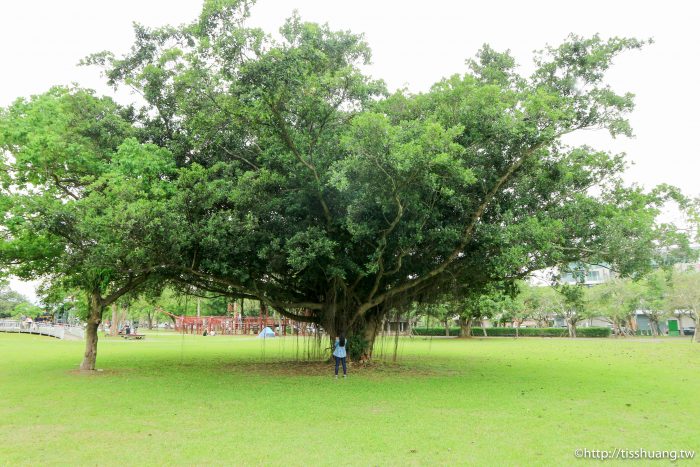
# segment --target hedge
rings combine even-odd
[[[566,328],[519,328],[519,335],[525,337],[568,337],[568,332]],[[581,327],[577,329],[577,337],[609,337],[611,334],[611,329],[606,327]],[[516,329],[509,327],[497,327],[495,328],[487,328],[486,330],[489,337],[516,337]],[[414,328],[413,330],[415,335],[424,336],[445,336],[445,329],[444,328]],[[477,337],[482,337],[483,333],[482,328],[478,327],[472,327],[472,336]],[[450,336],[459,336],[460,328],[450,328]]]
[[[584,337],[610,337],[612,332],[611,328],[605,327],[590,327],[586,328],[577,328],[577,336]]]
[[[445,336],[445,327],[434,327],[430,328],[420,327],[414,327],[412,330],[415,335],[422,336]],[[459,336],[460,331],[460,327],[452,327],[449,331],[449,336]]]

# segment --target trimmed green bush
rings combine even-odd
[[[568,332],[566,328],[519,328],[519,335],[523,337],[568,337]],[[609,337],[611,334],[611,329],[606,327],[581,327],[577,329],[577,337]],[[487,335],[490,337],[516,337],[516,329],[509,327],[497,327],[495,328],[486,328]],[[414,328],[414,334],[421,336],[445,336],[445,332],[444,328]],[[483,330],[479,327],[472,327],[472,337],[483,337]],[[459,336],[459,328],[450,328],[450,336]]]
[[[420,336],[445,336],[445,327],[417,328],[413,328],[413,334]],[[459,336],[460,328],[456,327],[452,327],[449,331],[450,336]]]
[[[566,328],[519,328],[519,335],[525,337],[568,337],[568,332]],[[487,328],[486,331],[489,336],[498,337],[516,337],[516,329],[508,327],[499,327],[497,328]],[[483,335],[483,332],[481,328],[472,328],[472,335],[478,337]]]
[[[606,327],[590,327],[586,328],[577,328],[577,336],[582,337],[610,337],[611,333],[611,329]]]

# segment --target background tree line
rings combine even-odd
[[[661,334],[660,323],[668,319],[677,319],[680,323],[681,317],[687,317],[695,326],[694,340],[698,343],[698,312],[700,305],[700,272],[694,269],[673,268],[656,270],[641,278],[615,278],[597,285],[570,284],[549,286],[543,285],[537,286],[524,282],[517,283],[517,289],[513,295],[496,290],[474,298],[456,297],[447,301],[423,307],[416,305],[413,311],[413,317],[430,317],[445,327],[445,335],[450,335],[450,328],[456,324],[460,327],[459,336],[472,337],[472,327],[479,327],[486,336],[485,320],[492,326],[510,326],[518,330],[526,320],[530,326],[542,328],[554,326],[555,319],[559,318],[565,323],[570,337],[576,337],[576,328],[588,320],[601,320],[612,328],[612,334],[618,336],[633,336],[640,330],[636,319],[640,314],[648,319],[650,332],[654,337]]]
[[[10,288],[8,281],[0,281],[0,319],[5,318],[12,318],[16,319],[24,316],[33,318],[41,313],[41,308],[35,305],[26,297],[20,293]]]

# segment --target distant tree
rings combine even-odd
[[[522,282],[519,286],[519,293],[516,299],[521,303],[525,314],[536,322],[538,327],[549,327],[552,317],[556,313],[559,297],[554,289],[549,286],[533,286]]]
[[[559,314],[565,321],[570,338],[576,338],[576,332],[577,324],[587,318],[586,311],[585,288],[582,284],[573,285],[567,284],[556,286],[556,291],[560,294],[561,300],[558,302]]]
[[[486,320],[488,320],[495,324],[497,323],[498,317],[503,315],[504,311],[508,306],[510,299],[500,291],[493,291],[493,292],[482,295],[478,301],[478,319],[484,336],[487,337],[487,329]]]
[[[15,306],[11,315],[12,318],[18,319],[22,317],[29,317],[34,318],[40,315],[43,311],[41,307],[35,305],[28,301],[23,301],[25,302],[20,303]]]
[[[447,301],[441,301],[441,302],[422,305],[422,309],[427,317],[434,319],[440,323],[441,323],[444,328],[445,337],[450,335],[450,326],[457,314],[454,303]]]
[[[202,316],[222,316],[227,314],[228,304],[228,298],[214,295],[205,291],[198,291],[191,288],[176,288],[168,287],[164,289],[154,289],[150,294],[148,289],[135,299],[130,300],[129,313],[132,318],[144,322],[150,329],[162,319],[170,321],[170,316],[160,312],[159,308],[175,315],[196,315],[198,305]],[[250,310],[256,309],[254,306],[250,306]]]
[[[700,326],[700,272],[691,270],[689,271],[673,272],[670,290],[668,290],[667,301],[670,310],[674,310],[680,315],[684,314],[690,317],[695,323],[695,327],[694,342],[700,343],[700,333],[698,329]]]
[[[21,305],[30,302],[27,298],[18,292],[9,288],[9,282],[5,281],[0,281],[0,318],[4,318],[15,317],[17,314],[16,309]]]
[[[659,336],[661,332],[659,323],[664,318],[669,315],[669,296],[670,286],[669,282],[670,276],[670,271],[657,270],[646,276],[640,283],[641,286],[637,294],[637,306],[648,318],[651,330],[654,336]]]
[[[159,313],[156,306],[144,297],[142,296],[134,300],[130,300],[128,303],[128,317],[134,322],[138,322],[140,326],[146,327],[151,330],[157,322],[156,317]]]
[[[497,317],[503,314],[508,305],[510,298],[506,293],[503,283],[498,283],[478,291],[466,289],[454,292],[457,298],[449,302],[452,304],[452,309],[457,312],[460,326],[460,337],[472,337],[472,328],[475,323],[481,326],[483,335],[488,336],[485,324],[485,320]]]
[[[514,298],[508,297],[504,302],[503,313],[502,315],[505,320],[509,321],[516,331],[516,337],[519,337],[519,330],[525,320],[529,319],[531,316],[530,308],[519,295]]]
[[[588,293],[592,310],[592,314],[606,318],[611,323],[615,335],[630,335],[634,329],[633,322],[636,310],[639,303],[639,291],[641,286],[638,282],[634,282],[630,279],[616,278],[591,288]]]

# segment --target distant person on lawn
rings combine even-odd
[[[344,379],[347,375],[346,359],[347,355],[346,350],[347,341],[343,335],[338,336],[340,337],[336,337],[334,346],[333,355],[335,358],[335,377],[337,380],[338,376],[339,365],[342,361],[343,373]]]

